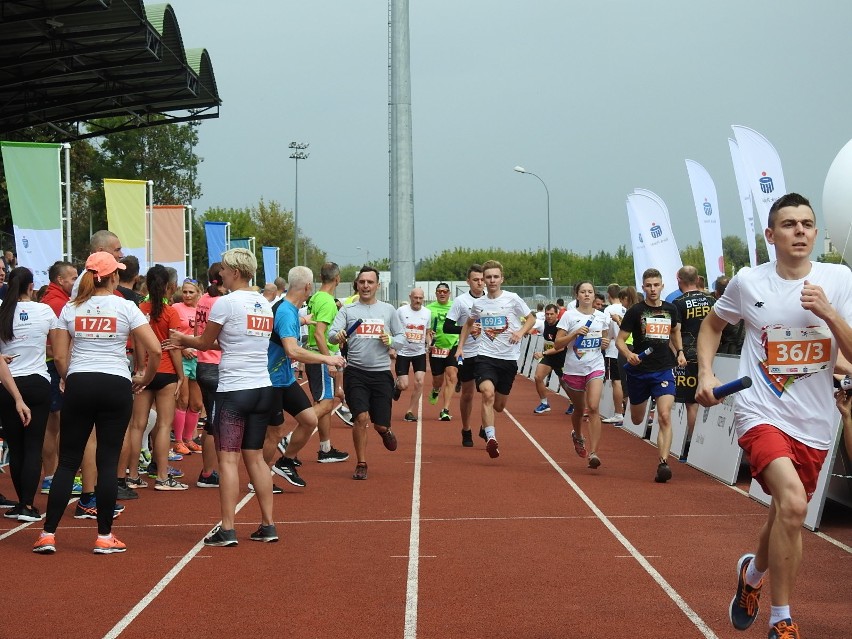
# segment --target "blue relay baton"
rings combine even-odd
[[[746,376],[740,378],[713,388],[712,393],[716,399],[721,399],[729,395],[748,388],[752,386],[752,381],[750,377]]]
[[[359,318],[346,330],[346,336],[347,338],[351,336],[363,322],[363,319]]]
[[[582,341],[585,336],[583,334],[579,334],[575,340],[575,348],[580,348]],[[586,328],[590,327],[593,321],[593,318],[589,318],[586,323],[585,326]]]
[[[653,352],[653,347],[649,347],[636,355],[640,360],[643,360]],[[628,361],[624,366],[625,369],[631,369],[634,367]]]

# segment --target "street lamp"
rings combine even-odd
[[[298,160],[307,160],[310,154],[303,151],[311,145],[309,143],[291,142],[288,147],[294,150],[289,157],[296,160],[295,183],[294,212],[294,266],[299,264],[298,253],[298,240],[299,236],[298,213]]]
[[[547,186],[543,179],[535,173],[528,171],[523,166],[515,166],[514,171],[524,174],[532,175],[538,179],[545,188],[547,200],[547,238],[548,284],[548,297],[550,302],[553,303],[553,282],[552,263],[551,240],[550,205],[549,191]]]
[[[362,250],[366,252],[366,260],[365,265],[369,265],[370,264],[370,260],[369,256],[370,254],[369,249],[363,248],[359,246],[356,246],[356,250],[362,251],[360,250]]]

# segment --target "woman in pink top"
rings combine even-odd
[[[190,348],[185,348],[181,350],[184,374],[187,383],[181,386],[173,423],[175,438],[174,451],[180,454],[201,453],[203,449],[193,441],[196,433],[200,413],[203,407],[201,391],[197,379],[197,350]],[[187,278],[183,282],[181,290],[182,302],[174,304],[172,308],[178,312],[181,322],[180,332],[189,335],[195,335],[197,304],[202,291],[196,279]]]

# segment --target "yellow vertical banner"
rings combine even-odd
[[[139,259],[141,273],[145,273],[149,267],[147,258],[146,243],[147,216],[146,203],[146,195],[147,181],[140,180],[105,179],[104,184],[107,211],[108,229],[117,235],[122,244],[122,250],[125,255],[134,255]]]
[[[176,205],[157,205],[153,207],[152,222],[152,261],[156,263],[175,268],[178,272],[180,283],[186,275],[186,237],[185,230],[186,210],[184,206]]]

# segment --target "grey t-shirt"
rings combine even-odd
[[[364,321],[348,339],[347,361],[349,365],[362,370],[371,371],[379,371],[390,370],[390,358],[387,347],[381,338],[384,333],[392,334],[391,348],[400,349],[407,344],[404,328],[395,308],[388,303],[377,301],[369,305],[357,301],[342,307],[336,316],[330,329],[330,334],[333,335],[349,327],[359,318]]]

